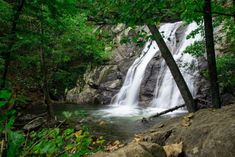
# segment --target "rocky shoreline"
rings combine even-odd
[[[164,156],[171,157],[235,157],[235,104],[231,104],[233,105],[225,106],[221,109],[203,109],[193,114],[188,114],[182,117],[173,118],[159,125],[159,124],[155,126],[149,130],[136,136],[131,143],[113,152],[108,153],[106,152],[100,152],[93,155],[93,157],[166,157]]]

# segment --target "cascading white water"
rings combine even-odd
[[[153,42],[147,42],[147,43],[139,58],[137,58],[129,69],[126,76],[124,83],[122,87],[116,96],[114,97],[112,102],[110,103],[114,106],[119,106],[123,105],[128,106],[137,106],[138,102],[139,92],[141,83],[143,79],[144,75],[147,65],[156,53],[156,48],[153,44]]]
[[[144,77],[145,71],[148,64],[155,55],[156,53],[160,53],[159,49],[155,41],[148,41],[145,46],[141,54],[134,62],[131,66],[128,71],[123,85],[118,93],[114,96],[109,108],[103,110],[106,116],[130,116],[144,114],[145,116],[150,115],[154,113],[162,111],[183,103],[183,100],[178,89],[174,80],[164,60],[161,61],[159,75],[156,81],[156,86],[154,94],[154,98],[147,109],[138,109],[138,101],[141,83]],[[175,23],[167,23],[161,26],[160,30],[168,47],[177,63],[188,64],[196,64],[197,62],[191,55],[183,53],[186,47],[196,41],[201,40],[202,37],[199,35],[192,39],[186,39],[187,35],[193,30],[198,27],[195,22],[187,26],[181,41],[177,41],[177,31],[182,25],[183,27],[183,22],[177,22]],[[180,68],[181,71],[193,95],[195,94],[196,88],[194,87],[194,83],[196,71],[190,74],[186,72],[185,68]]]
[[[128,70],[124,83],[120,90],[113,98],[110,105],[109,109],[102,110],[107,113],[111,116],[130,116],[134,115],[139,114],[138,103],[139,93],[142,80],[143,80],[145,71],[147,66],[150,61],[154,56],[158,50],[158,48],[156,45],[155,41],[151,41],[147,42],[144,49],[141,54],[134,62]]]
[[[134,62],[129,69],[125,78],[124,84],[118,93],[119,94],[116,94],[111,103],[111,109],[107,109],[106,111],[107,111],[113,116],[131,116],[139,113],[138,106],[138,101],[140,88],[142,80],[143,80],[145,71],[147,66],[150,61],[159,50],[159,49],[155,41],[150,41],[146,43],[145,47],[140,56]],[[172,52],[176,46],[176,40],[174,35],[176,31],[180,26],[182,22],[177,22],[175,23],[169,23],[165,24],[160,27],[160,32],[162,32],[163,36],[167,39],[166,42]]]
[[[170,71],[166,65],[164,59],[161,64],[161,75],[158,77],[154,95],[154,99],[152,100],[151,105],[153,107],[153,111],[157,108],[158,111],[165,110],[184,103],[184,102],[176,84],[170,72]],[[197,66],[197,60],[190,55],[185,53],[183,53],[186,48],[186,47],[190,45],[196,41],[202,40],[202,38],[200,34],[197,35],[193,38],[187,39],[187,37],[196,27],[197,29],[197,24],[195,23],[190,23],[186,28],[186,30],[183,36],[183,40],[178,43],[176,48],[173,52],[173,56],[179,66],[181,63],[180,70],[193,96],[195,96],[197,89],[195,86],[195,76],[197,76],[198,71],[196,70],[190,70],[184,67],[184,65],[190,65]]]

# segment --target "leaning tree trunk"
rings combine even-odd
[[[220,96],[219,91],[219,87],[218,83],[216,66],[215,51],[214,45],[213,30],[212,21],[211,4],[211,0],[204,0],[204,23],[205,35],[206,45],[207,59],[208,63],[209,77],[210,81],[211,89],[212,105],[216,108],[220,108],[221,106]]]
[[[1,88],[5,88],[6,84],[6,81],[9,67],[11,58],[11,54],[12,48],[15,43],[16,33],[16,28],[18,20],[19,20],[20,14],[23,9],[24,4],[25,0],[20,0],[18,3],[18,7],[17,5],[16,10],[12,10],[15,11],[12,22],[12,25],[10,35],[10,42],[8,48],[8,52],[5,52],[4,55],[4,68],[2,78]]]
[[[188,111],[190,112],[194,112],[197,110],[197,106],[185,81],[174,59],[171,53],[161,35],[158,29],[155,25],[150,25],[148,26],[153,36],[153,38],[156,42],[161,52],[162,56],[166,62],[177,85],[182,96],[184,100]]]

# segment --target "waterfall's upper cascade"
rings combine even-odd
[[[103,110],[110,116],[130,116],[137,115],[143,113],[147,113],[152,114],[175,106],[183,103],[183,100],[181,96],[174,80],[164,60],[161,61],[160,67],[160,72],[158,77],[156,81],[156,86],[153,99],[151,103],[149,108],[140,110],[138,106],[139,95],[141,83],[144,77],[145,71],[148,64],[155,55],[156,53],[160,53],[159,49],[155,41],[148,41],[145,46],[141,54],[134,62],[131,66],[128,71],[123,85],[118,93],[114,97],[110,105],[109,109]],[[160,27],[160,31],[169,49],[172,53],[175,59],[178,64],[184,64],[193,65],[198,63],[191,55],[183,53],[186,47],[193,43],[195,41],[201,40],[201,36],[199,35],[192,39],[186,39],[187,35],[192,31],[197,28],[196,22],[188,25],[189,26],[184,26],[183,22],[178,22],[174,23],[168,23],[164,24]],[[181,71],[187,83],[192,94],[195,95],[196,88],[194,86],[196,71],[192,72],[186,71],[185,68],[180,68]],[[183,36],[177,38],[177,30],[182,27],[185,27],[184,30]]]

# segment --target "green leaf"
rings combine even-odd
[[[11,92],[8,90],[0,90],[0,99],[5,99],[6,100],[10,98],[11,96]]]
[[[8,134],[8,142],[7,157],[17,157],[19,153],[20,148],[23,143],[25,139],[23,135],[21,133],[10,131]]]
[[[6,126],[7,129],[11,129],[15,121],[15,117],[13,115],[9,120]]]
[[[64,131],[64,135],[67,136],[72,135],[70,134],[74,133],[74,129],[67,129]]]
[[[65,111],[62,113],[66,119],[68,119],[72,117],[72,113],[67,111]]]
[[[187,49],[184,50],[184,53],[187,53],[193,55],[191,56],[199,57],[203,56],[205,53],[205,41],[197,41],[195,42],[189,46],[185,48]]]
[[[0,108],[6,105],[7,103],[7,101],[0,101]]]

